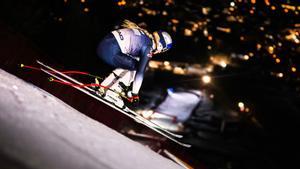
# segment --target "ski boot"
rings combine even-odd
[[[124,100],[126,106],[132,109],[135,109],[133,108],[137,107],[138,103],[139,103],[139,99],[138,95],[134,95],[132,92],[132,81],[129,86],[126,86],[123,82],[119,82],[119,85],[122,90],[122,91],[121,95],[123,96],[123,100]]]
[[[122,98],[119,94],[114,91],[110,90],[107,90],[105,96],[103,98],[116,106],[122,109],[124,109],[126,107]]]
[[[118,107],[123,109],[125,105],[122,99],[114,90],[105,88],[101,86],[98,78],[95,78],[95,84],[97,84],[97,86],[95,88],[96,94],[100,96],[107,101],[113,104]]]

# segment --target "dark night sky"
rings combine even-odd
[[[163,1],[154,1],[147,7],[159,11],[166,10],[169,15],[165,16],[161,15],[137,17],[142,8],[136,7],[119,7],[115,1],[89,0],[83,4],[77,1],[50,0],[37,1],[8,0],[0,2],[0,19],[17,32],[21,33],[26,37],[41,51],[60,64],[97,73],[102,72],[99,68],[107,67],[97,57],[95,51],[98,42],[119,23],[124,19],[129,19],[140,23],[145,22],[148,29],[152,31],[165,28],[168,32],[173,30],[169,20],[176,17],[179,21],[176,33],[172,32],[174,42],[174,48],[166,54],[157,57],[158,60],[169,60],[203,64],[209,61],[210,55],[219,53],[229,55],[233,53],[244,54],[256,50],[256,44],[260,42],[263,46],[272,45],[281,40],[284,30],[299,22],[299,15],[277,13],[265,8],[262,0],[255,5],[257,12],[250,16],[249,11],[253,5],[242,5],[237,13],[244,17],[246,21],[242,23],[226,22],[227,15],[223,14],[223,9],[228,7],[229,1],[198,1],[194,0],[186,1],[176,1],[176,5],[162,6]],[[240,100],[247,102],[255,111],[255,115],[267,132],[266,137],[263,143],[271,156],[273,152],[286,154],[298,147],[296,137],[299,127],[300,114],[299,61],[299,45],[284,41],[279,53],[282,65],[275,65],[267,50],[254,51],[255,57],[248,62],[240,61],[234,61],[234,66],[229,66],[225,69],[216,69],[213,75],[216,87],[212,90],[218,93],[217,97],[225,107],[232,108]],[[190,26],[188,21],[203,20],[208,18],[212,21],[207,26],[208,31],[213,35],[213,40],[209,41],[203,34],[203,28],[195,32],[193,36],[184,36],[184,29]],[[210,15],[197,14],[204,5],[212,8]],[[233,33],[227,34],[216,30],[217,26],[230,27]],[[270,76],[270,72],[279,72],[284,72],[286,78],[280,79]],[[297,66],[297,74],[291,74],[289,66]],[[265,38],[266,34],[274,35],[273,39]],[[86,6],[91,10],[87,13],[82,12]],[[260,26],[264,26],[264,32],[259,32]],[[212,50],[207,49],[208,45],[214,46]],[[274,160],[283,157],[274,155]],[[240,40],[241,35],[246,39],[244,41]],[[279,1],[275,6],[280,8]],[[296,1],[288,1],[297,5]],[[292,159],[296,159],[295,155]]]

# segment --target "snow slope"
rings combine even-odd
[[[82,114],[66,104],[52,95],[0,69],[0,165],[5,168],[56,169],[60,168],[81,169],[148,169],[176,169],[181,167],[176,164],[140,144],[135,142],[100,123]]]

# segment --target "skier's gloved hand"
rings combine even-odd
[[[133,98],[132,102],[137,104],[138,102],[139,104],[139,96],[136,94],[132,94],[132,98]]]
[[[137,105],[139,102],[139,96],[136,94],[132,93],[132,97],[129,98],[129,100],[132,104],[133,106],[137,106]]]

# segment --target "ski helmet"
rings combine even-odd
[[[160,52],[164,52],[168,50],[172,47],[172,40],[171,36],[166,32],[164,31],[155,31],[154,34],[157,34],[159,39],[158,40],[159,43],[157,44],[157,48],[156,50]]]

